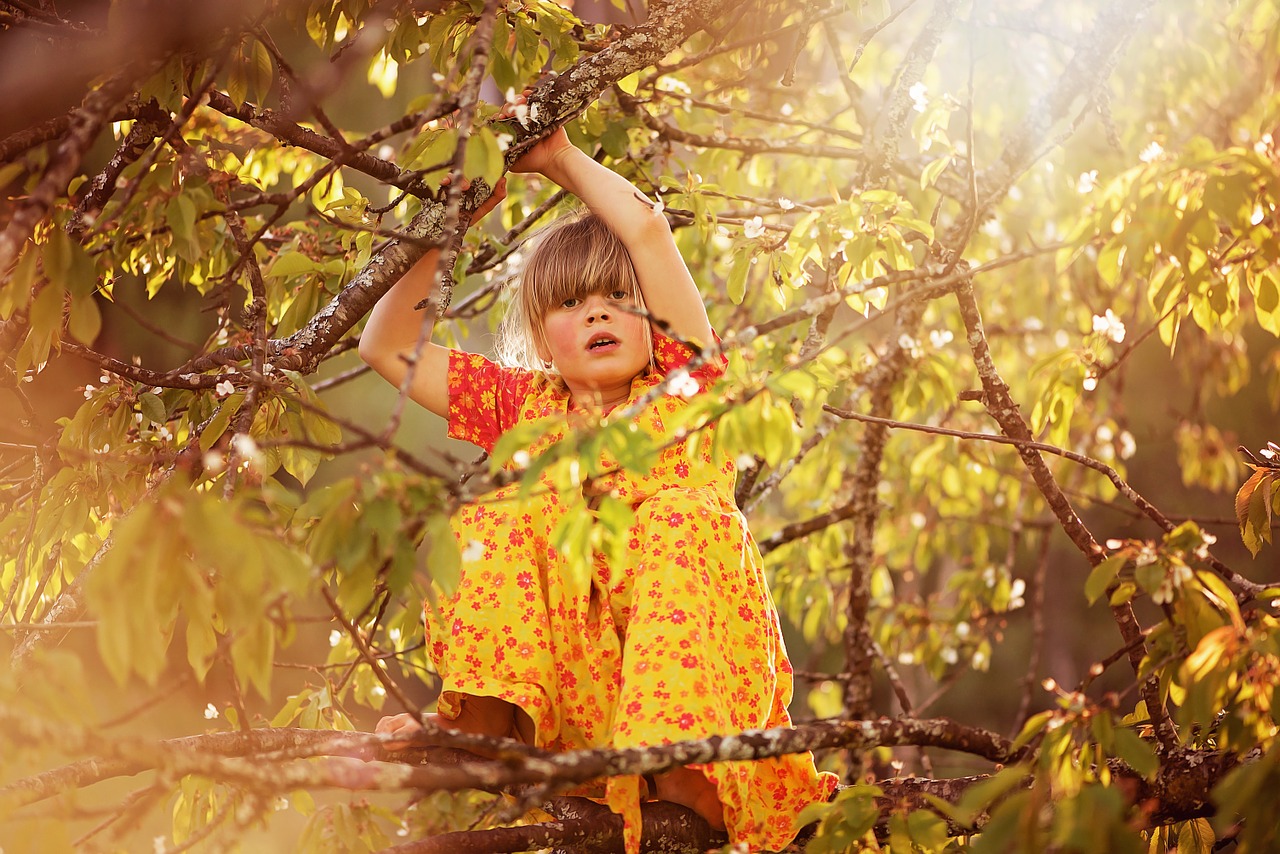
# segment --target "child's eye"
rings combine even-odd
[[[608,295],[608,298],[614,300],[623,300],[627,299],[631,296],[627,291],[620,289],[616,289]]]
[[[576,297],[568,297],[561,304],[561,308],[573,308],[580,304],[581,300]]]

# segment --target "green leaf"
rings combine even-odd
[[[1031,716],[1011,745],[1010,752],[1014,753],[1029,744],[1044,729],[1055,714],[1051,709]]]
[[[0,278],[0,320],[8,320],[16,310],[25,308],[30,301],[32,289],[36,280],[38,254],[32,243],[28,242],[22,255],[11,276],[6,280]]]
[[[100,333],[102,326],[102,317],[95,298],[91,294],[72,298],[68,320],[67,329],[71,336],[84,345],[92,345]]]
[[[196,216],[195,206],[191,199],[185,195],[180,194],[171,198],[166,208],[169,227],[175,238],[184,242],[190,241],[194,235],[194,228]]]
[[[1181,824],[1178,829],[1177,844],[1177,854],[1208,854],[1212,852],[1216,837],[1207,819],[1198,818]]]
[[[1085,583],[1084,590],[1088,602],[1092,604],[1106,592],[1128,560],[1127,556],[1120,554],[1116,554],[1107,558],[1094,567]]]
[[[199,444],[202,452],[208,452],[226,431],[232,418],[238,410],[244,399],[244,393],[236,393],[229,396],[224,400],[199,437]]]
[[[920,179],[920,187],[924,189],[935,185],[937,181],[949,166],[953,159],[952,153],[947,154],[934,160],[927,164],[922,172]]]
[[[297,250],[289,250],[279,254],[265,273],[266,277],[288,278],[316,271],[315,262]]]
[[[456,538],[453,533],[447,516],[440,514],[432,517],[427,524],[426,542],[429,548],[427,565],[432,579],[432,583],[429,593],[434,597],[438,593],[448,598],[453,596],[460,580],[461,564],[461,555]]]
[[[1114,731],[1114,748],[1116,755],[1144,779],[1151,780],[1159,767],[1159,761],[1152,746],[1138,736],[1130,729],[1121,727]]]
[[[60,284],[51,280],[37,295],[32,304],[28,319],[29,324],[27,365],[42,365],[47,361],[53,341],[57,339],[61,327],[64,298],[63,290]],[[19,371],[27,366],[19,364]]]
[[[167,422],[167,411],[163,401],[158,395],[152,392],[144,392],[138,397],[139,407],[143,415],[154,424],[163,424]]]
[[[733,261],[726,285],[727,295],[734,304],[741,304],[745,296],[748,273],[750,269],[753,252],[749,247],[739,246],[735,252]]]
[[[487,127],[477,129],[467,141],[466,152],[465,174],[472,179],[481,178],[492,188],[501,176],[504,165],[503,155],[494,132]]]

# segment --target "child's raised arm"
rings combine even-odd
[[[434,318],[427,318],[413,307],[433,292],[433,278],[439,259],[439,249],[433,248],[409,269],[375,305],[362,332],[358,351],[361,359],[397,388],[403,384],[425,322],[434,325]],[[411,399],[441,417],[448,418],[449,396],[447,377],[450,349],[430,342],[431,327],[425,333],[428,340],[424,342],[408,393]],[[491,196],[472,216],[473,225],[505,197],[505,182],[500,181]]]
[[[512,172],[538,172],[578,197],[620,239],[630,255],[648,311],[656,318],[669,325],[678,337],[704,344],[712,342],[712,331],[701,296],[675,244],[667,221],[632,183],[573,146],[560,128],[525,153],[511,167]]]

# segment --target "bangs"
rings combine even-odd
[[[641,295],[630,257],[622,243],[612,234],[598,217],[587,215],[554,226],[542,236],[521,273],[520,298],[528,317],[536,322],[541,320],[551,308],[570,298],[583,298],[592,294],[605,295],[621,289],[641,304]]]

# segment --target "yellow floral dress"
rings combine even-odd
[[[635,515],[623,560],[595,555],[589,574],[570,572],[549,540],[564,514],[591,512],[584,496],[559,494],[550,486],[520,495],[519,483],[501,488],[456,513],[452,524],[464,556],[457,592],[426,614],[430,656],[444,683],[438,710],[449,719],[459,714],[461,695],[494,696],[512,703],[528,714],[536,728],[536,745],[554,750],[606,747],[624,749],[788,725],[793,678],[758,550],[733,499],[736,470],[728,453],[708,441],[672,441],[665,426],[687,402],[680,394],[666,394],[644,406],[636,424],[666,445],[650,472],[619,471],[609,479],[613,494],[630,505]],[[481,356],[454,350],[449,363],[449,434],[491,451],[500,436],[520,422],[538,421],[549,426],[527,451],[534,459],[569,431],[571,403],[567,391],[537,374],[499,367]],[[796,834],[795,817],[804,806],[828,799],[837,782],[834,775],[817,773],[811,753],[769,759],[696,766],[718,789],[730,838],[754,851],[783,849]],[[624,818],[628,854],[639,852],[640,779],[624,777],[607,780],[603,800]],[[631,403],[641,399],[670,372],[688,365],[689,348],[655,332],[655,370],[641,375],[632,382]],[[694,369],[679,384],[683,393],[707,388],[725,369],[719,362]]]

